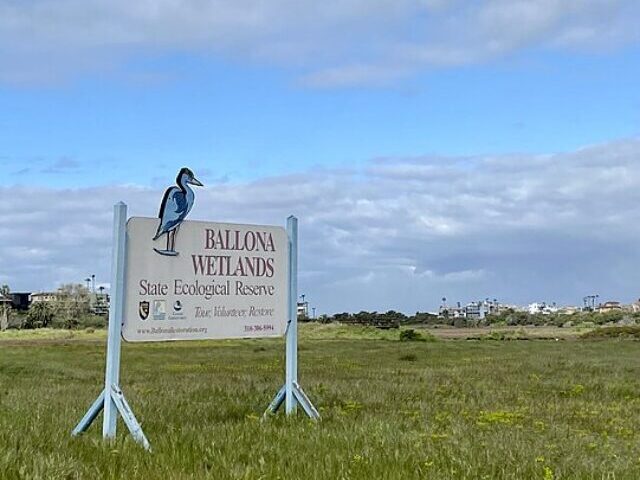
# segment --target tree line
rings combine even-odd
[[[106,326],[106,317],[91,314],[90,290],[81,284],[63,284],[57,291],[53,299],[46,301],[38,301],[31,303],[26,313],[14,310],[5,302],[0,307],[0,331],[9,328],[32,329],[49,327],[54,328],[76,329],[89,327],[100,328]],[[10,288],[4,284],[0,289],[0,295],[7,299],[10,294]]]
[[[397,328],[404,325],[449,326],[460,328],[504,325],[505,326],[550,326],[565,327],[587,323],[599,325],[627,323],[631,324],[640,323],[640,313],[636,313],[620,311],[602,312],[587,311],[570,314],[532,314],[528,312],[507,309],[497,314],[491,314],[482,319],[458,317],[443,317],[429,312],[417,312],[413,315],[408,315],[392,310],[382,313],[378,312],[361,311],[357,313],[342,312],[331,315],[322,315],[316,319],[311,319],[305,316],[299,317],[299,321],[316,321],[322,323],[338,323],[373,326],[380,328]]]
[[[438,319],[436,315],[425,312],[418,312],[414,315],[409,315],[392,310],[383,313],[377,312],[361,311],[357,313],[351,313],[345,312],[332,315],[322,315],[316,319],[311,319],[305,316],[299,318],[300,321],[316,321],[322,323],[331,323],[336,322],[345,324],[349,324],[373,326],[380,328],[398,328],[402,325],[421,324],[436,324]]]

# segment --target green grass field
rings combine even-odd
[[[0,335],[0,478],[43,479],[107,478],[144,479],[407,479],[416,478],[439,479],[635,479],[640,478],[640,343],[631,340],[499,341],[440,340],[431,342],[399,342],[397,330],[383,332],[355,327],[302,325],[300,345],[300,381],[324,418],[316,424],[301,415],[288,419],[281,415],[260,422],[261,414],[283,381],[283,340],[257,340],[123,345],[121,384],[150,441],[154,452],[147,453],[131,440],[121,422],[115,443],[102,443],[99,423],[78,439],[69,433],[100,390],[104,366],[104,332],[6,333]]]

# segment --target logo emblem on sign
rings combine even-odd
[[[176,256],[179,254],[175,249],[175,244],[176,236],[180,226],[194,205],[195,195],[189,185],[204,186],[201,182],[195,178],[194,174],[190,169],[185,167],[180,170],[176,179],[177,186],[170,187],[166,190],[161,203],[159,214],[160,221],[155,235],[153,241],[158,240],[162,235],[166,235],[166,250],[161,250],[154,247],[155,252],[161,255]]]
[[[139,315],[142,320],[146,320],[148,318],[150,310],[150,305],[148,301],[140,301],[139,303],[139,307],[138,311]]]
[[[182,305],[180,300],[176,300],[173,307],[175,312],[180,312],[182,309]]]
[[[166,320],[166,300],[153,300],[153,304],[152,313],[153,320]]]

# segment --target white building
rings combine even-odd
[[[297,305],[297,317],[300,318],[308,318],[309,316],[309,303],[305,301],[306,302],[298,302]]]
[[[38,292],[36,293],[32,293],[30,297],[31,303],[46,302],[52,302],[58,300],[59,294],[58,292]]]
[[[528,309],[529,314],[535,315],[536,314],[540,314],[547,315],[558,312],[558,308],[555,305],[551,306],[548,305],[544,302],[539,303],[536,302],[529,304]]]
[[[481,320],[485,318],[489,311],[488,307],[485,303],[487,302],[478,301],[480,302],[471,302],[465,306],[465,317],[470,319]]]

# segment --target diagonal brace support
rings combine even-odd
[[[137,420],[122,391],[117,385],[112,385],[107,396],[103,390],[71,433],[73,436],[77,436],[87,431],[90,426],[104,408],[106,402],[113,402],[118,412],[122,417],[135,441],[141,444],[146,450],[150,451],[151,449],[149,442],[144,433],[140,424]],[[104,438],[111,438],[115,435],[104,434]]]
[[[105,392],[103,390],[74,429],[72,432],[72,436],[77,436],[85,432],[103,409],[104,405]]]
[[[111,395],[112,399],[135,441],[139,443],[147,450],[151,449],[149,442],[144,433],[141,426],[137,420],[122,391],[117,385],[112,385],[111,390],[112,390]]]
[[[316,408],[301,387],[297,382],[293,382],[291,390],[292,392],[294,402],[299,403],[307,415],[307,416],[313,420],[320,420],[320,415]],[[263,415],[263,420],[271,414],[275,414],[277,411],[285,401],[286,393],[287,388],[283,385],[266,410]]]
[[[319,413],[300,385],[296,382],[294,382],[293,387],[293,392],[295,397],[298,402],[302,407],[305,412],[311,419],[316,420],[320,419],[320,415]]]

